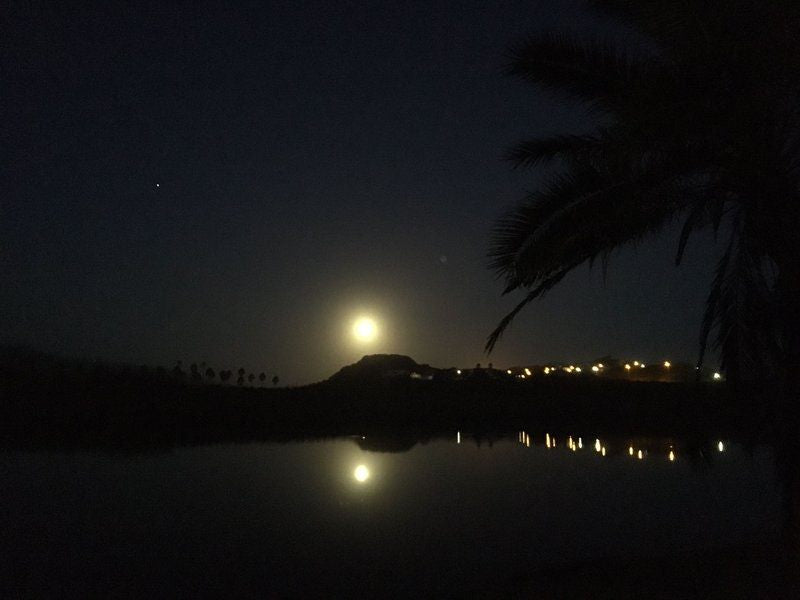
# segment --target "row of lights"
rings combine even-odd
[[[644,368],[647,366],[643,363],[638,362],[640,361],[633,361],[633,366],[639,368]],[[630,371],[632,367],[631,368],[631,364],[627,363],[624,366],[625,370]],[[666,367],[666,362],[665,365]]]
[[[629,456],[642,460],[647,456],[648,452],[641,449],[635,450],[633,446],[629,446],[628,451]],[[582,438],[578,437],[577,442],[573,440],[573,436],[569,436],[567,443],[568,448],[573,451],[583,448]],[[531,439],[529,434],[521,430],[518,434],[518,441],[527,447],[531,447]],[[548,448],[556,448],[556,438],[548,433],[545,434],[545,446]],[[606,449],[597,437],[594,446],[594,450],[604,456],[606,456]],[[670,462],[674,462],[677,457],[674,450],[671,445],[667,457]],[[724,452],[725,448],[723,441],[719,440],[717,444],[717,448],[719,452]]]
[[[646,364],[637,360],[634,360],[632,366],[629,362],[624,364],[624,369],[627,371],[631,371],[633,367],[642,369],[646,368]],[[605,367],[601,362],[591,367],[592,372],[597,373],[601,372]],[[565,371],[570,373],[575,372],[580,373],[582,368],[571,366],[561,368]],[[556,370],[556,367],[545,367],[543,370],[546,375]],[[714,372],[712,376],[714,380],[722,380],[722,375],[718,372]],[[664,361],[663,366],[664,368],[668,369],[672,366],[670,361]],[[512,373],[509,369],[508,374]]]
[[[646,368],[646,364],[635,360],[632,366],[629,362],[624,364],[624,370],[631,371],[634,367],[642,369]],[[582,369],[573,365],[566,366],[561,369],[568,373],[581,373]],[[591,371],[595,373],[601,372],[606,367],[601,363],[597,363],[591,367]],[[525,379],[533,375],[530,369],[526,367],[523,373],[517,375],[518,378]],[[556,367],[546,366],[543,371],[546,376],[558,369]],[[714,372],[712,376],[714,380],[722,380],[722,375],[718,372]],[[663,367],[668,369],[672,366],[670,361],[664,361]],[[513,371],[507,368],[506,373],[513,376]],[[463,372],[458,368],[455,373],[460,376]]]

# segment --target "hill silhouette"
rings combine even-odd
[[[380,380],[396,378],[407,378],[415,374],[422,378],[428,378],[443,371],[424,364],[419,364],[409,356],[396,354],[375,354],[365,356],[357,362],[344,367],[329,378],[327,382],[340,383],[373,382]]]

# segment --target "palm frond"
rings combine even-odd
[[[520,252],[524,250],[533,233],[560,211],[597,190],[601,183],[596,171],[589,169],[574,169],[570,172],[554,176],[542,189],[530,194],[524,202],[498,221],[494,228],[492,244],[489,251],[490,267],[500,275],[513,279],[515,271],[521,266],[518,259]]]
[[[636,241],[660,229],[686,202],[684,190],[665,174],[644,174],[616,182],[589,168],[584,168],[585,177],[577,178],[574,172],[559,175],[556,179],[558,185],[534,197],[533,203],[523,204],[496,227],[490,254],[494,269],[507,280],[506,293],[521,287],[534,287],[567,264],[579,264],[601,258],[605,269],[609,255],[614,248]]]
[[[485,347],[486,353],[491,353],[500,338],[516,316],[525,306],[536,299],[541,297],[563,279],[563,278],[575,265],[562,269],[541,282],[535,289],[528,293],[524,299],[516,305],[514,309],[505,316],[488,338]]]
[[[520,143],[511,148],[505,155],[506,160],[512,162],[515,168],[522,168],[533,167],[560,158],[568,157],[574,160],[585,159],[592,155],[602,142],[598,137],[591,135],[558,135],[545,138],[532,139]]]
[[[726,249],[719,261],[707,302],[701,328],[700,349],[697,366],[702,367],[711,331],[717,330],[713,348],[720,352],[721,366],[730,381],[737,382],[752,376],[767,379],[775,374],[780,352],[778,332],[775,319],[778,311],[774,308],[774,297],[763,254],[754,244],[754,238],[746,232],[745,218],[741,212],[734,217]]]
[[[691,201],[692,207],[685,219],[679,238],[675,259],[675,266],[680,265],[691,234],[708,226],[712,227],[715,233],[719,228],[724,212],[725,199],[713,195],[713,191],[705,189]],[[686,189],[687,196],[696,190],[691,188]]]
[[[699,42],[708,43],[708,33],[705,28],[712,22],[709,18],[709,7],[704,7],[702,2],[666,0],[588,0],[589,6],[600,13],[626,23],[634,29],[644,33],[661,47],[673,48],[677,45],[692,45],[696,47]],[[726,6],[726,10],[735,10],[734,6]],[[729,0],[733,3],[742,4],[737,0]]]
[[[607,110],[616,108],[615,101],[622,101],[631,88],[638,86],[638,82],[649,79],[647,64],[635,59],[623,50],[611,44],[595,41],[589,42],[565,35],[551,34],[540,34],[512,48],[509,54],[510,63],[506,72],[538,85],[552,92],[563,94],[587,103],[591,106]]]
[[[723,290],[733,249],[734,239],[732,235],[727,247],[718,262],[715,272],[715,274],[706,303],[706,307],[701,325],[698,359],[697,363],[698,371],[703,365],[709,336],[716,322],[718,307]]]
[[[637,191],[628,186],[616,185],[576,198],[566,206],[552,207],[548,218],[542,218],[538,224],[522,219],[513,223],[512,236],[504,230],[496,250],[496,268],[508,277],[505,294],[519,288],[533,288],[515,308],[506,315],[489,337],[485,348],[490,353],[503,333],[521,310],[549,290],[569,272],[581,264],[601,258],[605,274],[611,251],[625,244],[636,241],[660,228],[675,211],[680,200],[669,183],[647,189]],[[627,214],[619,214],[619,207],[627,207]]]

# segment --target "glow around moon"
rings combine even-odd
[[[353,473],[354,478],[360,483],[365,482],[369,478],[370,474],[369,469],[365,465],[361,464],[356,467]]]
[[[375,320],[369,317],[360,317],[355,322],[352,329],[353,335],[357,341],[364,343],[370,342],[376,339],[378,335],[378,328]]]

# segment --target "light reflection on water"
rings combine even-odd
[[[620,440],[615,440],[611,447],[618,448],[626,448],[610,454],[610,456],[626,454],[630,457],[640,460],[646,460],[652,453],[656,459],[662,456],[669,462],[675,462],[677,458],[675,447],[676,441],[671,439],[645,439],[640,438],[633,444],[626,441],[620,446]],[[567,435],[567,449],[574,452],[584,449],[582,436]],[[517,441],[528,448],[532,446],[531,435],[528,431],[520,430],[517,434]],[[607,453],[606,447],[598,436],[592,447],[594,452],[604,457]],[[556,449],[555,438],[548,431],[544,437],[544,447],[550,449]],[[720,453],[726,450],[725,441],[719,440],[714,442],[707,442],[706,448],[714,447]],[[459,443],[461,443],[461,434],[459,430]]]
[[[71,581],[77,592],[103,591],[103,573],[119,573],[136,596],[155,589],[172,596],[184,581],[201,581],[206,594],[237,595],[229,586],[240,586],[242,594],[288,596],[311,594],[383,596],[391,594],[448,596],[488,589],[502,589],[522,573],[616,556],[659,556],[665,553],[739,543],[776,532],[780,506],[771,454],[761,449],[750,455],[731,440],[710,440],[699,448],[675,439],[620,438],[582,431],[511,431],[509,435],[479,435],[462,429],[438,439],[416,440],[360,434],[351,438],[304,443],[235,445],[179,449],[164,455],[134,456],[28,453],[0,453],[0,469],[4,474],[4,510],[0,512],[0,552],[19,573],[27,573],[31,595],[47,595],[49,582]],[[711,461],[698,469],[693,461],[700,452]],[[220,578],[220,568],[236,576]]]

